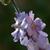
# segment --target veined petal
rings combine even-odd
[[[34,21],[36,25],[40,28],[41,28],[42,31],[45,27],[46,25],[46,24],[42,22],[43,21],[39,18],[36,18]]]

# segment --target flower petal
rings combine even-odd
[[[26,35],[25,37],[21,38],[23,37],[20,37],[20,44],[26,46],[28,45],[28,39]]]
[[[33,21],[32,21],[31,17],[27,16],[29,17],[26,17],[26,22],[30,25],[31,25]]]
[[[33,31],[29,25],[27,29],[28,35],[28,36],[32,36],[33,35]]]
[[[21,21],[27,16],[29,15],[25,14],[25,12],[18,12],[20,13],[16,13],[17,19]]]
[[[50,43],[46,48],[46,50],[50,50]]]
[[[29,16],[33,21],[34,19],[34,15],[33,11],[31,11],[29,12]]]
[[[13,24],[10,26],[15,28],[18,27],[18,26],[20,22],[18,19],[14,18],[15,22],[16,20],[15,24]]]
[[[33,41],[30,39],[29,39],[27,48],[29,49],[27,50],[39,50],[37,43]]]
[[[43,37],[48,37],[48,34],[42,31],[38,31],[40,35],[45,36]]]
[[[19,39],[18,39],[16,35],[13,40],[14,42],[18,42]]]
[[[20,32],[20,36],[24,36],[25,34],[24,30],[20,29],[19,34]]]
[[[46,24],[42,22],[43,21],[39,18],[36,18],[34,21],[37,26],[42,30],[45,28]]]
[[[14,37],[13,41],[16,42],[18,41],[18,28],[16,28],[16,30],[10,34]]]
[[[24,29],[27,29],[28,25],[27,23],[24,27]]]
[[[26,21],[26,18],[24,18],[20,26],[21,26],[22,29],[27,29],[28,25]]]
[[[48,39],[44,32],[40,32],[38,40],[38,44],[40,48],[45,49],[49,42],[48,43]],[[43,36],[43,34],[44,34],[44,35]]]
[[[18,29],[17,27],[15,31],[10,34],[14,37],[15,37],[16,33],[17,35]]]
[[[21,24],[22,27],[25,23],[25,18],[24,18]]]

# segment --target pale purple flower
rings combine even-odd
[[[38,16],[35,20],[34,17],[34,15],[32,11],[30,11],[29,14],[28,14],[24,12],[20,12],[18,13],[17,11],[16,16],[16,18],[14,18],[16,23],[11,26],[15,28],[15,31],[10,34],[14,37],[14,42],[17,42],[19,40],[21,45],[23,45],[27,47],[28,49],[29,50],[50,50],[46,48],[49,48],[48,44],[49,46],[49,44],[47,36],[48,38],[48,34],[44,32],[43,33],[43,29],[44,29],[46,25],[42,20],[43,19],[38,18]]]

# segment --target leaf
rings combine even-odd
[[[1,3],[6,6],[7,5],[9,4],[11,0],[0,0]]]

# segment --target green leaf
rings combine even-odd
[[[0,0],[1,3],[6,6],[7,5],[9,4],[11,0]]]

